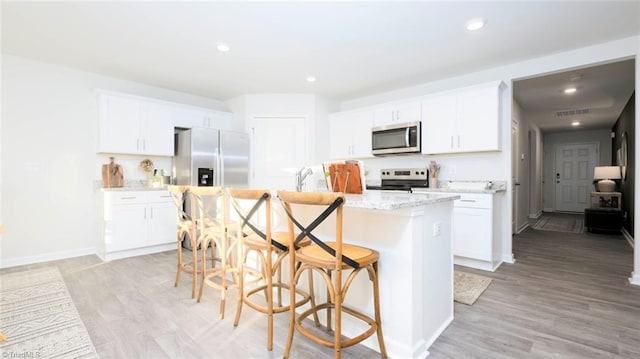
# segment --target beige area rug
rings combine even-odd
[[[0,331],[7,341],[0,343],[0,351],[3,357],[12,358],[99,358],[86,329],[71,298],[61,275],[57,268],[44,268],[40,269],[0,275]]]
[[[487,288],[492,280],[491,278],[469,273],[458,271],[454,271],[454,301],[468,305],[472,305]]]
[[[573,233],[581,233],[584,231],[584,227],[583,218],[577,217],[545,216],[544,215],[534,224],[533,228],[538,230],[551,231]]]

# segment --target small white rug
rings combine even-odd
[[[0,343],[0,350],[2,357],[13,358],[99,358],[86,329],[69,294],[63,279],[58,269],[54,267],[6,274],[0,276],[0,330],[7,342]]]
[[[468,305],[472,305],[487,288],[493,279],[486,277],[469,273],[457,271],[454,271],[454,301]]]

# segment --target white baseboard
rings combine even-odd
[[[486,261],[470,258],[459,256],[454,256],[454,264],[457,265],[488,271],[494,272],[499,266],[502,262],[498,262]]]
[[[513,253],[504,253],[503,255],[502,262],[512,264],[516,262],[515,255],[514,257]]]
[[[555,209],[553,208],[545,208],[544,207],[543,212],[555,212]]]
[[[633,249],[634,247],[634,239],[628,232],[624,227],[622,230],[622,233],[624,237],[628,242]]]
[[[172,243],[164,244],[147,247],[118,251],[105,253],[99,252],[97,253],[98,257],[104,261],[108,261],[120,259],[130,257],[162,252],[171,250],[176,249],[176,243],[174,242]]]
[[[87,248],[49,253],[31,256],[22,257],[5,259],[0,260],[0,268],[5,268],[38,263],[63,259],[96,254],[96,246]]]
[[[537,219],[541,216],[543,212],[541,211],[540,211],[536,213],[530,213],[529,216],[530,219]]]
[[[525,230],[525,229],[529,227],[529,223],[527,222],[523,223],[517,230],[517,233],[515,234],[518,234]]]
[[[640,286],[640,273],[636,274],[637,273],[633,272],[631,274],[631,278],[630,276],[629,281],[631,284]]]

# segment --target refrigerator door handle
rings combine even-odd
[[[224,155],[223,151],[222,146],[219,146],[219,148],[218,153],[219,151],[218,160],[218,176],[217,174],[218,181],[218,185],[222,187],[224,187],[224,180],[223,175],[225,170],[224,165]]]

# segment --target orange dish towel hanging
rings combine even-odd
[[[331,164],[329,167],[330,180],[332,192],[340,192],[352,194],[362,194],[363,192],[362,184],[360,174],[360,169],[358,163],[345,163],[343,164]]]

